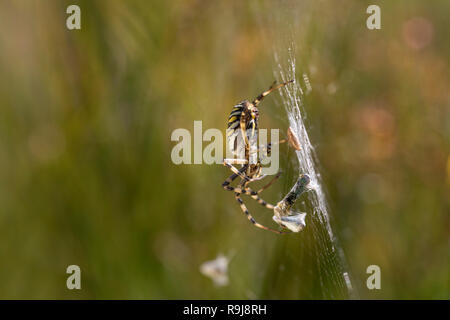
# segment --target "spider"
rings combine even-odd
[[[297,187],[296,192],[291,191],[286,197],[275,206],[258,197],[260,193],[272,185],[279,177],[282,172],[278,172],[270,182],[257,191],[255,191],[248,186],[252,182],[263,179],[266,175],[262,175],[262,169],[260,161],[257,154],[258,150],[256,144],[257,140],[258,120],[259,116],[258,107],[259,103],[270,93],[288,84],[294,82],[291,80],[275,86],[276,82],[271,85],[268,90],[263,92],[251,102],[245,100],[233,107],[228,119],[227,137],[229,146],[234,155],[240,156],[244,155],[244,158],[236,159],[224,159],[223,164],[230,169],[233,173],[223,182],[222,187],[226,190],[234,192],[235,198],[239,204],[241,209],[252,224],[259,228],[279,234],[283,234],[290,233],[290,231],[281,231],[269,228],[257,222],[249,212],[241,197],[241,193],[248,195],[262,205],[270,210],[274,210],[278,219],[273,219],[282,226],[286,226],[281,222],[286,222],[291,224],[296,223],[295,218],[290,217],[290,220],[284,220],[288,217],[281,216],[280,213],[285,214],[289,212],[290,208],[293,203],[303,191],[305,186],[309,183],[309,177],[303,174],[303,180],[299,179],[296,185]],[[238,176],[241,179],[235,188],[230,185]],[[271,150],[271,143],[264,146],[269,154]],[[242,165],[239,170],[233,165]],[[283,140],[278,143],[283,143],[287,140]]]

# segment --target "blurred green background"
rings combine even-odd
[[[382,30],[366,29],[368,1],[105,1],[0,1],[0,11],[0,298],[188,299],[321,298],[348,298],[347,294],[326,280],[333,265],[321,264],[316,228],[307,227],[303,233],[281,237],[255,228],[245,219],[232,195],[219,186],[230,173],[220,165],[174,165],[171,161],[171,132],[178,127],[193,130],[193,120],[203,120],[203,128],[224,128],[232,106],[241,99],[254,98],[274,80],[273,51],[285,52],[285,39],[294,39],[298,71],[308,74],[313,90],[304,100],[310,138],[315,146],[333,220],[333,229],[344,251],[357,298],[380,299],[450,299],[450,249],[450,80],[449,1],[375,1],[381,8]],[[228,287],[217,287],[198,271],[201,263],[215,258],[220,252],[231,256]],[[280,199],[292,184],[295,174],[293,151],[282,146],[284,177],[263,196],[272,203]],[[261,127],[286,129],[286,118],[278,93],[265,101],[261,110]],[[73,263],[82,269],[82,291],[66,289],[66,268]],[[67,5],[80,5],[82,30],[66,30]],[[373,264],[381,267],[381,290],[366,289],[366,267]],[[272,226],[270,213],[249,202],[249,209],[258,220]]]

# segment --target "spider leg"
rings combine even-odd
[[[267,184],[261,188],[257,191],[258,194],[262,192],[264,190],[271,186],[281,175],[282,172],[280,170],[273,179],[272,177],[272,180]]]
[[[250,179],[246,176],[244,176],[244,173],[248,166],[248,165],[243,166],[239,171],[234,167],[227,162],[226,166],[230,168],[234,173],[223,182],[222,186],[225,190],[232,191],[248,195],[250,196],[260,204],[270,210],[273,210],[274,206],[264,200],[257,195],[269,187],[278,179],[282,172],[278,172],[276,176],[267,184],[257,191],[252,190],[247,184],[254,181],[260,180],[266,177],[265,175],[255,179]],[[245,181],[246,181],[243,187],[233,187],[229,185],[239,176]]]
[[[226,190],[230,191],[234,191],[236,189],[233,187],[229,185],[239,176],[244,173],[248,166],[249,165],[244,165],[239,171],[238,169],[238,173],[234,173],[227,178],[222,184],[222,187]],[[238,174],[239,173],[241,174]]]
[[[240,175],[233,173],[231,176],[226,179],[222,185],[223,188],[228,191],[233,191],[236,193],[240,193],[248,195],[258,202],[258,203],[267,208],[270,210],[273,210],[275,206],[267,202],[258,196],[258,193],[248,187],[243,188],[241,187],[233,187],[229,185]],[[240,172],[242,172],[247,168],[245,167],[244,167],[240,169]]]
[[[273,232],[279,234],[284,234],[289,233],[291,232],[281,231],[277,231],[279,230],[272,229],[260,224],[252,217],[244,203],[240,196],[240,194],[239,192],[235,192],[235,197],[240,206],[241,209],[247,217],[250,222],[255,226],[259,228]]]
[[[256,200],[259,204],[265,207],[270,210],[273,210],[275,206],[267,202],[260,197],[259,198],[258,192],[255,191],[248,187],[245,187],[246,188],[242,189],[242,192],[240,193],[248,195],[253,199]]]
[[[228,191],[232,191],[236,193],[244,194],[249,196],[263,206],[270,210],[273,210],[275,206],[269,203],[260,197],[259,198],[258,192],[255,191],[250,188],[246,187],[245,188],[239,187],[233,187],[229,185],[238,175],[234,174],[233,173],[222,185],[223,188]]]
[[[277,142],[271,143],[269,143],[261,149],[264,149],[262,150],[267,149],[268,152],[272,151],[271,150],[272,145],[275,144],[282,144],[288,141],[285,139],[283,139]]]
[[[275,86],[276,82],[275,80],[269,88],[269,89],[261,93],[253,102],[253,103],[256,107],[263,99],[266,96],[272,92],[294,81],[295,80],[291,80],[284,83]]]
[[[268,175],[264,174],[258,177],[249,179],[248,182],[252,182],[259,181],[267,177],[267,176]]]
[[[233,161],[234,160],[240,160],[238,159],[224,159],[224,163],[223,161],[224,166],[228,167],[232,172],[240,177],[244,180],[249,180],[249,179],[243,172],[245,170],[248,166],[248,164],[245,165],[239,170],[234,166],[232,164],[237,162]],[[240,170],[242,170],[243,171],[241,172]],[[234,177],[233,181],[235,179]],[[243,169],[244,167],[245,169]]]
[[[282,144],[287,142],[289,140],[283,139],[278,142],[272,143],[268,143],[268,144],[264,146],[260,146],[260,147],[257,151],[258,153],[262,151],[262,158],[259,160],[262,160],[266,158],[267,156],[271,154],[272,145],[275,144]]]
[[[268,203],[257,195],[259,193],[246,186],[250,182],[248,177],[244,175],[245,170],[247,169],[248,165],[245,165],[239,170],[230,164],[229,161],[224,161],[224,165],[228,167],[234,172],[231,176],[226,179],[222,185],[224,189],[230,191],[234,191],[236,199],[240,205],[241,209],[246,215],[249,220],[257,227],[266,230],[279,234],[285,234],[290,232],[279,231],[264,226],[255,221],[255,219],[251,216],[242,199],[240,196],[241,194],[245,194],[250,196],[260,204],[270,210],[274,210],[274,205]],[[241,183],[236,187],[229,186],[237,177],[241,177],[243,179]],[[267,188],[268,186],[262,187]]]

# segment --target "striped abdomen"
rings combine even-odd
[[[226,131],[229,150],[233,152],[233,154],[238,155],[239,159],[243,157],[245,150],[245,145],[241,134],[241,130],[240,123],[243,110],[244,112],[243,119],[246,124],[247,137],[251,145],[256,140],[257,132],[257,123],[256,119],[252,119],[251,114],[247,107],[247,105],[250,103],[246,100],[233,107],[228,119],[227,132]],[[252,136],[252,131],[253,127],[255,130]]]

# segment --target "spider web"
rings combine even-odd
[[[282,97],[277,99],[278,94],[272,95],[272,99],[277,100],[282,121],[287,117],[289,125],[300,142],[301,149],[297,151],[289,150],[287,158],[281,159],[280,167],[284,173],[279,183],[283,184],[283,193],[278,196],[283,197],[297,181],[299,174],[307,173],[311,178],[310,191],[297,200],[294,209],[306,213],[306,227],[300,232],[292,235],[277,237],[275,241],[270,236],[270,248],[263,240],[256,244],[261,251],[265,251],[261,264],[252,268],[256,285],[249,285],[250,281],[240,273],[248,269],[245,254],[252,254],[256,243],[242,243],[240,234],[231,234],[239,240],[233,241],[233,249],[237,254],[235,260],[230,263],[230,282],[238,291],[247,292],[245,297],[253,299],[347,299],[358,298],[353,288],[343,249],[334,233],[329,209],[319,169],[319,162],[305,126],[306,115],[304,107],[305,96],[313,89],[306,73],[296,71],[296,66],[307,67],[307,61],[296,62],[296,47],[306,43],[298,33],[308,25],[308,15],[299,14],[310,11],[295,1],[295,10],[287,6],[283,7],[273,2],[262,2],[254,6],[255,17],[258,22],[265,48],[272,48],[274,63],[273,71],[279,84],[295,78],[295,82],[277,91]]]
[[[279,58],[279,53],[275,51],[274,57],[276,65],[275,75],[281,83],[292,79],[296,80],[294,84],[286,87],[281,91],[282,105],[286,112],[291,129],[297,137],[301,146],[300,150],[295,151],[297,161],[289,166],[288,173],[293,182],[299,174],[306,173],[311,177],[310,190],[307,195],[307,200],[302,204],[309,214],[304,236],[307,240],[302,242],[287,240],[280,250],[281,258],[277,261],[284,261],[301,269],[306,269],[307,278],[288,272],[298,283],[294,289],[302,292],[301,287],[309,289],[300,296],[315,298],[352,298],[356,296],[347,269],[345,255],[334,234],[331,225],[328,205],[323,188],[320,174],[318,170],[318,163],[314,148],[309,138],[304,121],[304,109],[303,98],[304,94],[312,90],[308,77],[303,73],[300,78],[296,73],[295,50],[290,46],[287,50],[287,58],[283,60]],[[309,285],[304,287],[305,279]],[[283,65],[281,61],[287,61]]]
[[[286,177],[283,191],[288,192],[297,179],[299,174],[305,173],[309,175],[311,179],[310,186],[312,190],[302,197],[303,201],[295,205],[302,211],[307,213],[305,230],[301,231],[298,237],[286,237],[277,243],[274,255],[267,270],[260,298],[277,299],[340,299],[357,298],[356,292],[353,288],[344,252],[333,232],[329,208],[319,170],[319,162],[305,126],[306,115],[304,107],[304,97],[313,89],[306,73],[296,73],[296,44],[301,45],[297,31],[304,30],[309,18],[306,14],[298,14],[308,12],[308,7],[296,8],[299,10],[271,10],[267,8],[257,7],[257,11],[261,29],[265,30],[263,37],[269,47],[273,49],[274,63],[273,73],[278,82],[284,82],[295,78],[294,84],[285,87],[280,90],[281,100],[279,104],[285,111],[290,126],[300,143],[302,149],[295,151],[296,159],[288,159],[282,167]],[[266,25],[270,25],[272,32],[267,32]]]

